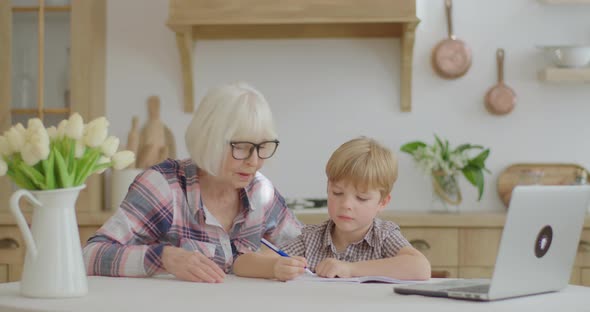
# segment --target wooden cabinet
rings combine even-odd
[[[428,258],[432,266],[433,275],[441,276],[467,278],[491,278],[493,273],[505,219],[505,214],[497,213],[493,214],[485,213],[437,214],[420,214],[385,212],[381,214],[381,218],[393,221],[399,225],[404,236],[419,250]],[[571,275],[570,283],[575,284],[590,286],[590,217],[587,217],[580,241],[575,263]],[[327,217],[326,212],[310,213],[304,212],[295,214],[303,223],[314,224],[323,222]]]
[[[18,122],[25,124],[29,118],[36,117],[41,118],[46,126],[54,125],[74,112],[79,112],[86,121],[105,115],[105,76],[106,0],[72,0],[70,4],[59,6],[47,6],[44,0],[13,1],[7,0],[0,0],[0,134]],[[87,180],[87,187],[81,193],[77,203],[77,211],[100,211],[103,207],[103,184],[100,176],[96,175]],[[8,212],[8,199],[15,188],[6,176],[0,178],[0,212]]]
[[[432,266],[433,276],[440,277],[483,278],[492,278],[493,271],[505,218],[505,214],[473,213],[450,214],[406,213],[384,212],[380,217],[384,219],[396,222],[401,228],[403,235],[419,250],[428,258]],[[25,245],[11,215],[0,213],[0,282],[20,280],[25,252]],[[581,285],[590,286],[590,217],[587,217],[580,241],[575,263],[571,275],[570,283]],[[78,213],[79,234],[82,246],[109,217],[112,213]],[[326,220],[328,215],[324,212],[310,213],[296,213],[298,219],[307,224],[318,224]],[[30,215],[25,214],[26,219],[30,221]]]

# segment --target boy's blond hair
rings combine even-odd
[[[398,175],[396,155],[393,152],[373,139],[365,137],[361,137],[351,140],[343,144],[333,152],[326,166],[326,173],[327,177],[330,182],[337,182],[344,181],[353,183],[355,188],[363,191],[372,190],[379,190],[382,199],[388,196],[391,192]]]

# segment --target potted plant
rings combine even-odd
[[[485,166],[485,162],[490,152],[490,150],[480,145],[473,145],[468,143],[459,145],[455,148],[451,147],[447,139],[442,140],[435,134],[435,142],[431,146],[421,141],[413,141],[405,144],[401,147],[401,151],[410,154],[416,162],[419,168],[432,177],[434,200],[439,202],[447,210],[451,210],[449,206],[457,207],[461,203],[462,199],[457,179],[460,172],[469,182],[477,188],[478,192],[478,202],[482,198],[484,187],[484,172],[490,172]],[[474,156],[470,154],[474,150],[482,150]]]

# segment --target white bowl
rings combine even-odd
[[[590,44],[588,45],[569,45],[543,46],[539,48],[543,48],[555,64],[556,66],[561,67],[582,67],[587,66],[590,62]]]

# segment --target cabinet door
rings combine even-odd
[[[498,228],[478,228],[476,229],[461,229],[459,236],[460,253],[459,262],[459,266],[473,266],[494,267],[499,247],[502,229]]]
[[[0,283],[4,283],[8,282],[8,264],[0,264]]]
[[[494,268],[492,267],[460,267],[459,270],[459,277],[462,278],[490,278],[492,277]]]
[[[20,233],[20,230],[15,226],[0,226],[0,282],[16,281],[20,279],[20,274],[23,261],[24,263],[25,247],[24,242]]]
[[[0,0],[0,134],[9,129],[11,122],[10,110],[11,86],[11,69],[12,55],[11,51],[12,23],[11,5],[10,1],[4,0]],[[11,192],[11,184],[9,180],[5,175],[0,178],[0,212],[4,212],[8,211],[9,200]]]
[[[106,0],[71,0],[58,1],[30,0],[0,0],[0,133],[19,122],[25,126],[28,118],[37,117],[44,121],[45,126],[55,125],[75,111],[80,113],[86,122],[105,114],[105,105],[104,101],[105,83]],[[87,180],[85,190],[81,192],[76,206],[78,211],[98,212],[103,209],[103,189],[102,176],[94,175]],[[8,199],[15,188],[7,177],[0,177],[0,211],[8,211]]]
[[[9,276],[8,280],[9,282],[13,282],[20,281],[21,279],[23,269],[23,265],[22,263],[20,264],[11,264],[9,265],[8,278]]]
[[[587,229],[582,231],[580,241],[578,247],[578,251],[576,256],[575,267],[590,267],[590,230]]]
[[[580,284],[584,286],[590,286],[590,268],[584,268],[582,269],[581,270],[581,280]]]
[[[431,266],[447,266],[456,267],[458,264],[458,233],[457,229],[439,228],[416,228],[406,227],[402,229],[402,233],[410,243],[427,257],[431,264]]]
[[[435,278],[457,278],[458,276],[458,268],[456,267],[450,267],[432,266],[432,277]]]
[[[79,232],[81,245],[83,248],[86,244],[86,243],[91,236],[93,236],[100,227],[101,226],[80,226],[79,228]]]
[[[572,284],[577,285],[581,285],[582,281],[582,270],[578,267],[574,267],[572,270],[569,283]]]

